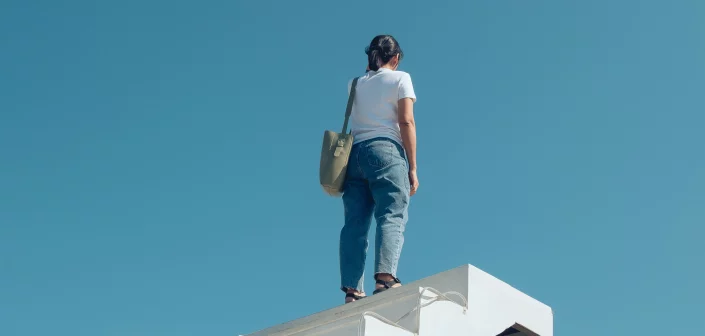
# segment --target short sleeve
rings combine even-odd
[[[398,100],[405,98],[411,98],[415,103],[416,97],[410,75],[408,73],[404,73],[400,79],[398,90]]]

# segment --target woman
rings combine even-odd
[[[375,272],[376,287],[374,294],[402,285],[396,275],[398,263],[404,239],[403,234],[407,220],[409,200],[418,188],[416,157],[416,136],[413,107],[416,98],[409,74],[396,69],[404,55],[398,43],[391,35],[381,35],[374,38],[366,49],[368,57],[368,72],[359,78],[356,88],[356,95],[350,119],[351,130],[355,140],[352,148],[347,170],[343,198],[345,213],[345,223],[340,235],[340,266],[342,289],[346,294],[346,303],[364,298],[363,279],[368,243],[367,238],[373,215],[376,221]]]

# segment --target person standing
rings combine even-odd
[[[410,198],[417,192],[419,186],[416,158],[416,129],[413,108],[416,98],[410,75],[397,69],[404,55],[397,40],[392,35],[380,35],[373,38],[366,50],[368,58],[368,71],[358,79],[352,112],[350,117],[351,131],[354,138],[347,169],[343,195],[344,215],[344,225],[340,233],[340,258],[341,290],[346,293],[345,302],[349,303],[364,298],[363,278],[368,246],[368,234],[373,216],[376,221],[376,235],[374,276],[376,287],[374,294],[402,285],[396,275],[402,248]],[[347,85],[350,91],[352,81]]]

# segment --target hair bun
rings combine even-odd
[[[388,53],[386,52],[385,52],[382,46],[377,45],[371,47],[369,46],[365,48],[365,53],[369,56],[371,52],[375,51],[379,53],[380,54],[385,55]]]
[[[371,70],[376,71],[381,67],[388,63],[394,56],[399,55],[401,60],[403,53],[397,41],[390,35],[377,35],[365,49],[365,52],[368,56],[368,65]]]

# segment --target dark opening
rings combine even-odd
[[[519,324],[514,324],[513,326],[508,328],[501,333],[496,336],[540,336],[540,335]]]

